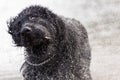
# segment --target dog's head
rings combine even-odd
[[[8,30],[9,34],[11,34],[15,44],[18,46],[23,47],[25,47],[28,54],[26,62],[27,61],[28,61],[32,63],[37,63],[46,62],[52,59],[50,58],[52,57],[57,54],[59,54],[55,51],[64,51],[60,48],[61,46],[64,50],[63,46],[65,41],[64,42],[65,25],[62,19],[58,16],[50,11],[46,8],[39,6],[31,6],[25,9],[15,17],[11,19],[8,23]]]
[[[52,43],[53,39],[54,41],[56,37],[55,37],[57,33],[57,30],[55,26],[55,22],[54,20],[56,16],[55,14],[54,14],[46,8],[45,8],[38,6],[31,6],[31,7],[24,9],[19,15],[14,18],[9,21],[11,22],[8,22],[8,28],[9,28],[8,32],[11,34],[14,41],[17,46],[21,46],[28,47],[35,46],[43,44],[47,45],[51,43]]]

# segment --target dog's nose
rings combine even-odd
[[[22,36],[29,35],[32,31],[32,29],[28,27],[26,27],[21,30],[21,34]]]

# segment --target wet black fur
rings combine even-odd
[[[91,78],[90,71],[89,66],[90,68],[90,61],[91,57],[90,52],[90,48],[89,46],[87,33],[85,29],[77,20],[61,17],[53,13],[49,10],[46,8],[39,6],[31,6],[25,9],[14,18],[9,21],[11,22],[8,22],[8,28],[9,28],[8,32],[11,34],[14,41],[16,45],[21,47],[25,47],[26,52],[25,55],[26,60],[27,60],[33,63],[39,63],[44,61],[44,60],[49,58],[52,57],[49,62],[46,62],[45,64],[37,66],[31,65],[25,61],[21,69],[24,79],[25,80],[92,80]],[[51,42],[50,44],[45,41],[42,43],[40,43],[38,42],[39,45],[31,46],[25,46],[23,42],[21,41],[23,40],[21,37],[21,29],[23,28],[23,24],[27,23],[27,22],[35,24],[40,24],[45,26],[47,30],[43,32],[45,33],[48,31],[49,31],[51,38]],[[32,21],[30,20],[33,18],[34,18]],[[34,33],[37,32],[33,30]],[[33,56],[37,56],[38,57],[33,57]],[[35,37],[35,34],[31,34],[34,35]],[[50,53],[50,55],[47,54]],[[42,18],[42,22],[41,20]],[[54,26],[54,30],[53,28]]]

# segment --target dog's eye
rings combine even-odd
[[[31,16],[30,15],[29,20],[35,20],[36,18],[37,17]]]

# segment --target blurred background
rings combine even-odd
[[[120,54],[120,0],[0,0],[0,80],[21,80],[20,68],[22,64],[24,61],[24,49],[22,48],[18,48],[12,43],[12,39],[10,35],[7,32],[7,28],[6,21],[10,18],[15,16],[26,7],[30,6],[31,5],[41,5],[47,7],[55,13],[59,15],[62,15],[66,17],[73,18],[77,19],[78,20],[84,25],[88,32],[89,40],[91,47],[92,59],[91,63],[91,67],[90,67],[93,80],[120,80]]]

